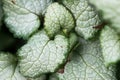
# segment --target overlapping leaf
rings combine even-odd
[[[45,30],[46,30],[48,35],[51,37],[52,37],[56,34],[62,31],[66,34],[71,31],[74,27],[74,21],[72,16],[68,10],[63,6],[57,3],[54,3],[52,4],[48,7],[47,12],[45,15]]]
[[[40,75],[44,73],[53,72],[62,64],[65,62],[67,57],[69,53],[69,47],[70,49],[69,42],[69,38],[68,40],[65,36],[61,35],[56,35],[54,40],[50,40],[45,31],[41,31],[37,33],[30,38],[27,44],[22,47],[18,52],[19,60],[20,71],[23,75],[31,77],[34,77]]]
[[[63,4],[64,5],[72,12],[75,18],[76,22],[76,28],[75,29],[78,34],[86,39],[93,37],[97,31],[97,30],[92,27],[95,27],[100,24],[101,21],[100,20],[97,13],[95,12],[95,8],[94,10],[92,6],[91,8],[91,6],[88,2],[87,0],[61,0],[61,1]]]
[[[3,0],[4,6],[5,18],[5,22],[7,26],[13,33],[14,31],[14,36],[15,34],[18,38],[19,37],[27,38],[40,27],[40,20],[39,15],[43,14],[45,11],[46,7],[50,4],[51,4],[52,0],[34,0],[36,1],[32,0]]]
[[[18,69],[15,56],[14,56],[9,53],[0,52],[0,80],[26,80],[25,77],[24,77],[19,73],[19,69]]]
[[[120,4],[120,0],[100,0],[99,2],[96,0],[89,0],[91,3],[95,5],[98,9],[98,10],[102,11],[103,18],[112,25],[109,26],[112,27],[119,33],[120,33],[120,10],[119,6]]]
[[[50,80],[54,79],[57,80],[116,80],[114,70],[115,70],[114,66],[113,68],[109,67],[111,68],[107,68],[105,67],[103,58],[100,46],[100,42],[98,40],[92,41],[86,41],[82,39],[80,39],[80,41],[81,45],[78,47],[74,53],[74,55],[72,57],[70,63],[69,61],[65,67],[64,73],[63,74],[59,73],[57,73],[55,74],[56,78],[51,78]],[[60,79],[57,79],[58,78]]]
[[[106,27],[102,30],[100,38],[102,49],[103,55],[105,60],[105,64],[108,66],[110,65],[108,64],[115,63],[119,60],[120,60],[120,38],[118,34],[117,35],[116,31],[111,28],[107,26],[104,26]]]

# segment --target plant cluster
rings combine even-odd
[[[93,0],[0,0],[0,80],[119,80],[119,71],[120,49],[120,36],[119,38],[120,30],[120,15],[119,17],[120,10],[118,6],[120,5],[120,1],[116,0],[99,0],[101,1]]]

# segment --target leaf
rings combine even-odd
[[[102,31],[100,37],[101,44],[102,48],[103,55],[105,60],[105,64],[108,66],[110,65],[108,64],[116,63],[119,59],[120,61],[120,38],[118,34],[115,32],[117,31],[115,31],[111,28],[107,26],[105,26],[105,27]]]
[[[69,47],[70,49],[69,42],[69,38],[68,40],[65,36],[61,35],[60,34],[55,36],[54,40],[50,40],[45,31],[41,31],[37,33],[30,38],[27,44],[22,47],[18,52],[19,60],[20,71],[24,76],[33,77],[38,76],[45,73],[54,72],[64,63],[65,63],[67,57],[69,53]]]
[[[40,20],[39,20],[38,16],[37,16],[29,11],[25,9],[20,7],[17,5],[11,2],[13,1],[10,0],[3,0],[4,4],[5,19],[5,24],[6,22],[7,27],[9,27],[10,31],[15,33],[13,34],[18,37],[22,37],[26,39],[27,38],[35,31],[39,28],[40,24]]]
[[[3,12],[2,9],[2,1],[0,1],[0,27],[2,23]]]
[[[73,14],[76,20],[76,25],[75,30],[78,34],[86,39],[92,38],[95,34],[97,31],[98,30],[92,27],[94,27],[98,26],[100,23],[101,22],[99,18],[97,13],[96,13],[95,9],[92,9],[94,8],[90,5],[89,4],[87,0],[61,0],[62,4],[66,6]]]
[[[11,55],[10,53],[0,52],[0,80],[26,80],[19,72],[17,65],[15,56]]]
[[[88,0],[97,7],[97,9],[101,11],[102,13],[103,18],[110,24],[110,27],[114,28],[119,34],[120,32],[120,21],[119,23],[120,19],[120,9],[119,11],[120,0],[100,0],[99,2],[96,0]],[[108,5],[106,5],[107,2]]]
[[[64,72],[63,74],[59,73],[53,74],[58,77],[60,78],[58,79],[54,79],[57,80],[116,80],[114,70],[115,70],[115,66],[108,68],[105,67],[103,57],[101,52],[100,43],[98,40],[92,41],[85,41],[84,39],[80,38],[80,41],[81,45],[72,53],[74,54],[71,59],[71,61],[67,63],[65,67]]]
[[[53,0],[34,0],[36,1],[32,0],[3,0],[4,6],[3,4],[5,15],[5,22],[7,26],[10,30],[10,31],[14,33],[15,36],[26,39],[34,32],[40,27],[40,20],[39,16],[44,13],[46,8],[52,1]]]
[[[47,33],[50,37],[52,37],[56,34],[62,31],[66,34],[70,32],[74,27],[74,21],[72,16],[68,10],[63,6],[57,3],[54,3],[50,5],[47,9],[47,11],[45,15],[45,21],[44,26],[45,24],[45,29]]]

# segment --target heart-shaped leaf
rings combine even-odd
[[[63,32],[66,34],[70,32],[74,27],[74,21],[72,16],[68,10],[63,6],[57,3],[54,3],[50,5],[47,9],[47,13],[45,15],[45,22],[44,26],[45,24],[45,29],[47,33],[50,37],[52,37],[58,33],[62,31]]]
[[[59,67],[61,65],[64,63],[65,63],[66,60],[70,50],[69,49],[71,48],[69,43],[69,38],[68,40],[65,36],[61,35],[56,35],[54,40],[50,40],[45,31],[41,31],[37,33],[30,38],[27,44],[22,47],[18,52],[19,60],[20,72],[25,76],[34,77],[40,75],[44,73],[55,72]]]
[[[75,30],[78,34],[86,39],[93,37],[97,31],[98,30],[92,27],[94,27],[98,26],[100,23],[101,22],[99,18],[97,12],[96,14],[95,8],[94,10],[92,6],[91,8],[91,6],[88,2],[87,0],[61,0],[62,4],[66,6],[73,14],[75,18],[76,21],[76,25]]]

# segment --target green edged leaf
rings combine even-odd
[[[35,31],[39,28],[40,24],[40,22],[39,17],[27,9],[24,8],[19,6],[20,5],[16,4],[17,3],[12,1],[18,1],[16,0],[3,0],[3,7],[5,15],[5,22],[7,26],[8,28],[9,26],[10,31],[15,33],[13,34],[18,37],[21,37],[26,39],[27,38]]]
[[[101,32],[100,38],[102,49],[103,54],[105,61],[105,63],[107,66],[112,63],[116,63],[119,59],[120,61],[120,38],[118,34],[115,32],[117,31],[115,31],[111,28],[107,26],[105,26],[105,27]]]
[[[75,30],[78,34],[86,39],[93,37],[97,31],[98,30],[92,27],[94,27],[98,26],[100,23],[101,22],[99,18],[97,13],[96,12],[94,8],[93,10],[93,7],[89,4],[87,0],[61,0],[62,4],[66,6],[73,14],[76,20],[76,25]]]
[[[110,23],[110,27],[114,28],[119,34],[120,32],[120,11],[119,7],[120,3],[120,0],[100,0],[99,2],[96,0],[88,0],[97,7],[97,9],[101,11],[102,13],[103,18],[108,22]]]
[[[0,52],[0,80],[26,80],[25,77],[24,77],[19,73],[19,69],[18,69],[15,56],[11,55],[10,53]]]
[[[25,76],[33,77],[38,76],[44,73],[55,72],[57,68],[58,69],[61,64],[65,63],[67,57],[69,53],[69,41],[65,36],[61,35],[56,35],[54,40],[50,40],[45,31],[41,31],[37,33],[30,38],[27,44],[22,47],[18,52],[19,60],[20,72]]]
[[[47,9],[47,11],[45,15],[45,21],[44,26],[45,24],[45,29],[47,33],[50,37],[52,37],[58,33],[62,31],[63,32],[66,34],[70,32],[74,27],[74,21],[72,16],[68,10],[63,6],[57,3],[54,3],[50,5]]]
[[[65,67],[64,72],[63,74],[59,73],[53,74],[56,76],[57,76],[56,78],[55,76],[55,80],[112,80],[116,80],[115,75],[115,69],[114,67],[116,66],[108,68],[105,67],[103,58],[100,46],[100,42],[98,40],[92,41],[85,41],[85,40],[80,38],[80,43],[81,45],[72,53],[75,54],[71,57],[71,61],[67,63]],[[58,79],[57,78],[57,77],[60,78]],[[52,80],[51,78],[50,80]]]

